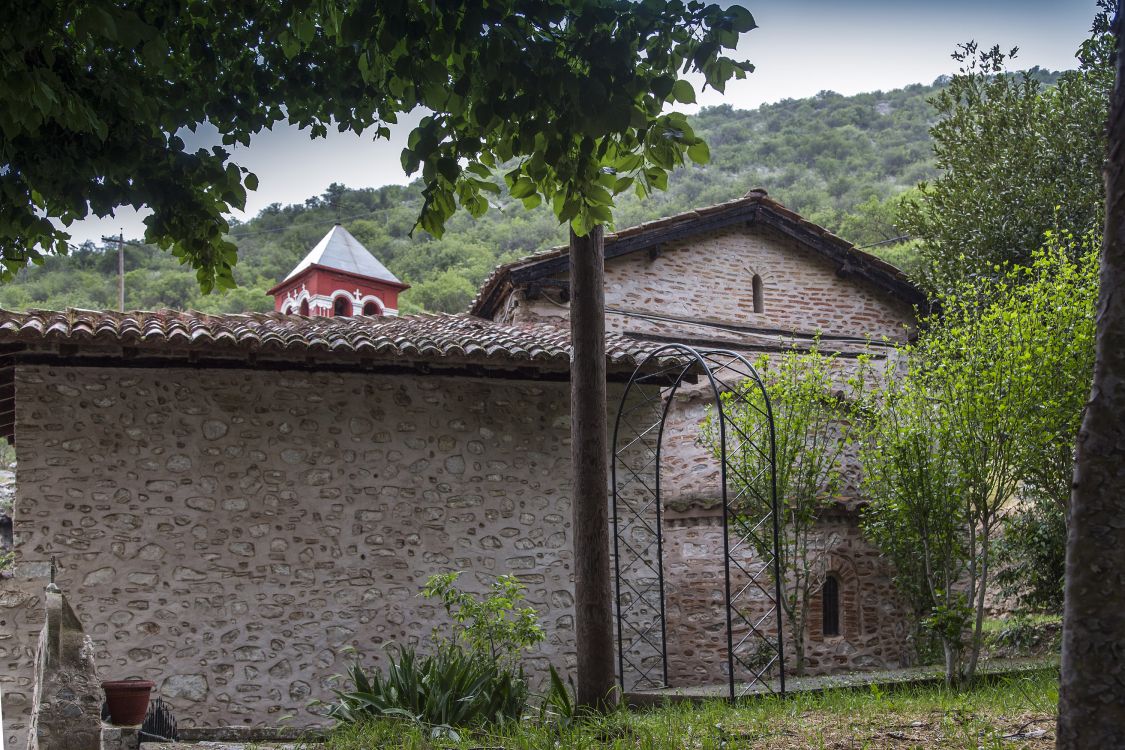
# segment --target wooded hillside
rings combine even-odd
[[[691,119],[694,129],[710,144],[712,159],[709,165],[683,169],[672,176],[667,190],[642,201],[631,193],[618,197],[618,226],[623,227],[697,207],[739,197],[752,187],[763,187],[788,206],[861,246],[898,237],[892,208],[896,197],[934,174],[928,130],[934,115],[927,101],[941,86],[941,82],[847,97],[829,92],[743,111],[724,106],[705,109]],[[400,278],[414,286],[400,298],[400,312],[464,310],[487,273],[497,264],[565,241],[565,233],[545,207],[529,211],[506,196],[480,220],[461,212],[452,219],[440,241],[421,231],[409,236],[421,203],[419,183],[409,185],[355,190],[337,184],[301,205],[270,205],[254,219],[235,227],[231,235],[240,249],[236,277],[241,287],[225,294],[201,296],[193,272],[156,248],[126,246],[126,306],[131,309],[171,308],[231,312],[272,309],[272,300],[264,294],[339,220]],[[50,257],[44,265],[23,271],[17,281],[0,287],[0,306],[7,308],[111,308],[116,306],[116,252],[88,244],[64,257]],[[886,244],[871,249],[910,270],[910,245]],[[1055,74],[1039,73],[1044,80],[1053,80]]]

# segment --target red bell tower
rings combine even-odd
[[[284,279],[268,291],[275,299],[275,308],[278,312],[315,316],[398,315],[397,295],[410,286],[400,281],[351,234],[337,223]]]

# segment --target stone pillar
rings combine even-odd
[[[52,583],[45,589],[46,621],[40,637],[36,659],[33,710],[28,740],[28,750],[99,750],[101,743],[101,720],[102,693],[92,658],[92,646],[87,638],[77,617],[56,585]]]

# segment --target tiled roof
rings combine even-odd
[[[292,279],[306,269],[314,265],[322,266],[362,276],[398,284],[403,283],[396,277],[361,243],[340,224],[336,224],[286,276],[285,281]]]
[[[280,360],[351,361],[494,364],[499,366],[528,365],[565,370],[570,358],[569,331],[551,326],[504,326],[465,314],[341,318],[309,317],[276,313],[212,314],[166,310],[147,312],[120,312],[71,309],[66,311],[0,311],[0,345],[65,344],[80,348],[129,347],[145,353],[193,353],[200,356],[227,356],[248,353]],[[607,335],[607,365],[632,369],[655,346],[613,335]]]
[[[690,235],[748,223],[759,223],[772,226],[808,244],[839,265],[865,278],[888,293],[912,304],[926,305],[926,296],[897,267],[856,248],[852,244],[792,211],[770,197],[764,189],[756,188],[739,199],[693,210],[630,227],[606,235],[604,240],[606,259],[659,245],[663,241],[677,240]],[[569,245],[562,245],[497,266],[481,286],[469,309],[472,314],[491,317],[496,313],[496,306],[508,290],[532,279],[564,272],[568,269]]]

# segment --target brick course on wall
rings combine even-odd
[[[102,678],[151,678],[184,725],[258,724],[292,715],[297,726],[317,721],[308,701],[330,698],[331,676],[346,671],[351,647],[372,664],[387,643],[424,640],[439,617],[434,605],[417,596],[428,574],[449,569],[467,570],[466,581],[477,587],[505,572],[523,579],[549,635],[531,666],[544,669],[547,658],[569,672],[573,658],[567,384],[520,381],[225,370],[32,367],[17,371],[18,493],[15,508],[16,546],[21,569],[40,571],[52,556],[58,560],[58,580],[95,643]],[[44,582],[0,581],[0,613],[8,637],[0,640],[5,721],[19,724],[29,705],[30,654]]]
[[[904,341],[915,321],[911,307],[862,281],[839,274],[831,262],[802,244],[765,228],[742,228],[702,234],[681,245],[667,246],[655,257],[641,251],[607,261],[605,273],[607,316],[607,330],[644,332],[674,336],[703,336],[746,344],[746,332],[725,332],[712,326],[691,326],[681,321],[657,321],[623,315],[619,311],[667,316],[715,324],[732,323],[753,327],[862,338],[868,336]],[[567,306],[558,304],[557,293],[548,289],[543,296],[530,300],[521,291],[506,305],[497,320],[520,322],[553,322],[564,325],[568,317]],[[762,280],[763,312],[755,314],[751,279],[756,273]]]

